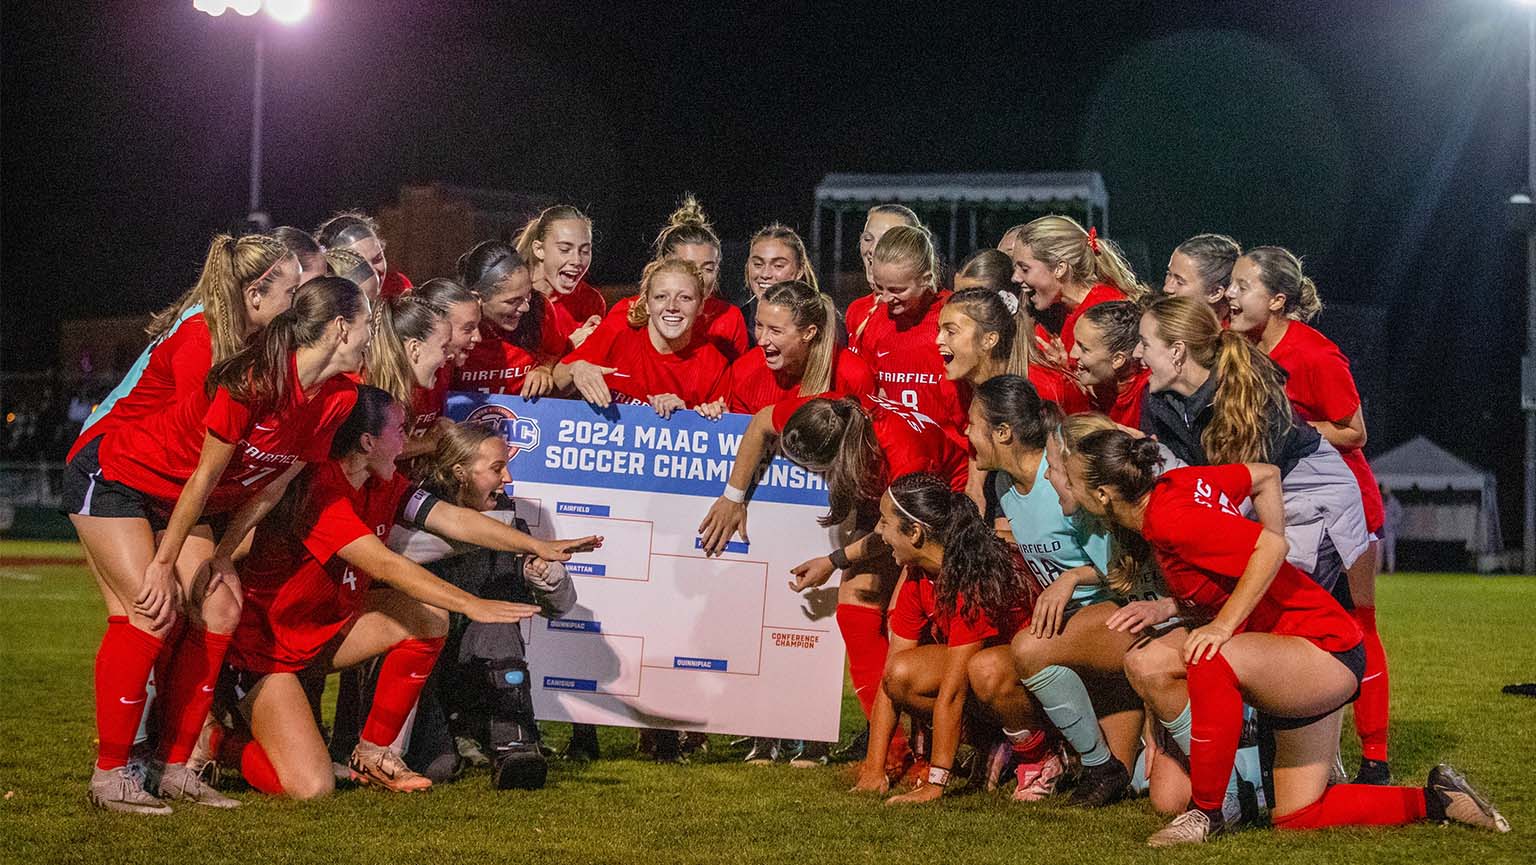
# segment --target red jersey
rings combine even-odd
[[[766,365],[763,349],[760,345],[740,357],[729,368],[721,389],[727,400],[728,411],[752,415],[767,406],[800,396],[801,380],[791,378],[782,371],[770,370]],[[839,349],[834,356],[831,388],[821,395],[833,397],[853,396],[864,399],[875,396],[877,387],[873,371],[859,356],[846,349]]]
[[[517,394],[521,392],[525,378],[537,366],[559,358],[570,348],[566,337],[554,323],[555,315],[548,301],[541,295],[535,293],[536,302],[544,305],[544,316],[537,346],[531,351],[511,343],[502,331],[484,319],[480,326],[481,341],[468,353],[464,364],[452,370],[451,390],[501,394]]]
[[[380,287],[380,295],[382,300],[390,300],[409,293],[414,287],[410,279],[401,272],[392,268],[387,270]]]
[[[946,379],[944,365],[936,347],[940,309],[951,293],[943,290],[934,297],[925,311],[916,319],[897,321],[889,317],[889,304],[880,304],[870,319],[858,341],[851,346],[875,371],[882,396],[922,413],[947,430],[957,431],[954,435],[961,436],[966,425],[969,394],[963,394],[957,383]]]
[[[717,398],[720,383],[728,365],[726,358],[713,344],[696,331],[694,341],[681,351],[665,354],[657,350],[651,341],[649,326],[634,327],[605,323],[565,358],[565,362],[581,360],[617,370],[604,378],[617,401],[644,404],[653,396],[670,393],[680,397],[689,409]]]
[[[414,438],[427,434],[433,427],[441,416],[445,407],[453,372],[450,363],[445,363],[438,371],[433,386],[429,388],[413,387],[413,398],[407,430],[407,435]]]
[[[1178,468],[1161,475],[1150,495],[1142,533],[1154,550],[1168,588],[1181,606],[1208,620],[1214,617],[1226,602],[1251,556],[1263,527],[1241,516],[1238,507],[1251,493],[1251,475],[1243,464]],[[1282,562],[1274,581],[1237,633],[1249,631],[1304,637],[1329,653],[1347,651],[1362,642],[1362,631],[1352,616],[1325,590],[1288,562]]]
[[[1060,370],[1042,363],[1034,362],[1029,365],[1028,378],[1040,397],[1055,402],[1064,414],[1074,414],[1091,410],[1090,399],[1073,377]]]
[[[748,340],[744,317],[739,308],[715,296],[710,296],[703,301],[694,328],[702,330],[712,344],[730,361],[741,357],[748,349]],[[604,325],[614,322],[618,326],[628,326],[627,318],[629,311],[638,300],[638,296],[628,296],[617,301],[604,317]]]
[[[1116,423],[1135,429],[1140,429],[1141,411],[1142,402],[1147,392],[1150,371],[1143,367],[1131,377],[1115,383],[1098,386],[1091,402],[1091,410],[1100,412],[1109,416]],[[1102,396],[1096,391],[1103,391]]]
[[[191,308],[163,334],[146,347],[120,383],[101,402],[86,421],[67,458],[72,459],[84,445],[121,423],[135,421],[163,411],[183,394],[202,391],[212,363],[211,337],[200,305]]]
[[[1075,335],[1074,331],[1077,320],[1090,308],[1101,303],[1128,299],[1122,290],[1112,285],[1100,283],[1093,286],[1078,305],[1066,314],[1060,336],[1063,346],[1068,355],[1075,344]]]
[[[258,418],[250,405],[236,400],[221,386],[210,401],[201,390],[183,395],[173,407],[138,422],[117,427],[101,441],[100,460],[104,476],[166,503],[174,503],[198,465],[206,433],[235,444],[236,451],[211,494],[203,513],[212,514],[233,510],[297,462],[312,463],[327,460],[333,436],[356,403],[357,385],[343,376],[335,376],[317,386],[314,395],[306,396],[300,387],[295,359],[290,355],[288,403]]]
[[[1336,422],[1349,419],[1362,405],[1347,359],[1337,345],[1315,329],[1304,323],[1293,321],[1268,355],[1287,373],[1286,393],[1292,404],[1306,421]],[[1340,455],[1356,477],[1361,492],[1368,530],[1379,533],[1384,521],[1384,506],[1376,479],[1361,448],[1339,448]]]
[[[846,328],[850,343],[855,342],[858,336],[866,327],[879,305],[875,294],[871,293],[855,298],[847,308],[845,315]]]
[[[894,479],[910,473],[925,473],[934,475],[948,482],[952,491],[961,492],[966,488],[969,474],[967,452],[929,418],[878,396],[862,402],[870,417],[874,436],[883,451],[885,473],[878,483],[883,491]],[[813,397],[786,399],[774,405],[771,418],[773,430],[781,433],[792,414]]]
[[[555,314],[546,321],[554,321],[562,338],[569,339],[571,333],[583,326],[590,317],[596,316],[600,319],[606,314],[607,306],[604,296],[583,277],[569,294],[563,294],[558,291],[552,291],[547,297]]]
[[[936,598],[936,589],[930,574],[909,566],[905,571],[906,578],[888,616],[887,625],[890,633],[901,638],[922,642],[926,636],[934,642],[950,646],[960,646],[978,643],[1000,644],[1008,642],[1029,623],[1032,607],[1025,604],[1024,599],[1010,609],[1006,620],[995,624],[985,612],[976,609],[972,621],[967,621],[967,615],[952,615],[938,609]],[[1012,548],[1016,568],[1022,570],[1026,565],[1016,548]],[[956,600],[963,610],[968,605],[963,595]]]
[[[354,488],[336,461],[327,460],[312,468],[306,500],[294,527],[269,518],[257,526],[250,553],[240,563],[239,570],[244,599],[240,620],[229,648],[229,661],[234,667],[257,672],[295,672],[306,668],[360,612],[372,579],[370,574],[354,569],[337,552],[356,540],[371,535],[386,539],[410,483],[400,471],[387,482],[370,475],[362,486]]]

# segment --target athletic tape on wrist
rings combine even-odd
[[[728,484],[722,493],[722,497],[734,503],[744,503],[746,495],[746,491]]]

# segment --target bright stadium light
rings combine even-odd
[[[306,18],[311,10],[311,0],[265,0],[265,8],[269,15],[285,24],[294,24]]]
[[[193,5],[195,9],[214,17],[221,16],[229,7],[228,0],[194,0]]]
[[[261,9],[261,0],[230,0],[229,5],[236,13],[242,16],[247,17],[254,15]]]

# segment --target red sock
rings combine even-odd
[[[1204,810],[1218,810],[1222,805],[1230,778],[1243,725],[1242,699],[1235,674],[1226,659],[1218,653],[1214,658],[1187,665],[1187,681],[1191,710],[1190,767],[1191,799],[1195,806]]]
[[[1051,743],[1044,730],[1029,731],[1027,737],[1017,740],[1013,739],[1013,734],[1004,731],[1010,740],[1011,749],[1021,762],[1038,762],[1042,760],[1050,753]],[[1020,731],[1021,734],[1027,731]]]
[[[178,617],[162,638],[163,644],[161,652],[153,668],[153,675],[150,681],[155,689],[155,706],[163,705],[173,674],[173,667],[177,651],[186,631],[187,625],[184,617]],[[162,718],[157,716],[152,719],[157,722]]]
[[[883,630],[884,614],[880,608],[849,604],[838,604],[836,608],[836,620],[844,640],[849,659],[850,675],[858,699],[867,719],[871,717],[874,703],[884,671],[889,642]]]
[[[131,625],[126,615],[108,617],[108,626],[99,648],[95,664],[95,693],[98,746],[97,767],[107,771],[126,766],[143,713],[147,696],[146,684],[163,645],[163,640]]]
[[[1354,724],[1361,743],[1363,758],[1385,762],[1388,758],[1388,739],[1390,688],[1385,652],[1376,627],[1375,607],[1356,606],[1352,612],[1364,632],[1365,672],[1360,688],[1360,695],[1354,705]]]
[[[167,764],[185,763],[193,751],[212,702],[214,688],[231,635],[210,633],[200,626],[189,627],[176,651],[170,677],[162,683],[162,753]]]
[[[261,746],[253,740],[245,740],[239,752],[239,762],[241,774],[252,787],[268,795],[279,796],[284,795],[284,791],[275,768]]]
[[[1339,826],[1393,826],[1416,822],[1426,819],[1425,788],[1343,784],[1328,787],[1321,799],[1289,815],[1273,817],[1273,824],[1277,829],[1300,830]]]
[[[427,679],[445,642],[443,637],[428,639],[410,639],[402,640],[386,652],[380,669],[372,706],[360,736],[361,740],[377,745],[389,746],[399,734]]]

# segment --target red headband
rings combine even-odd
[[[1096,227],[1090,227],[1087,234],[1087,239],[1088,245],[1091,251],[1096,254],[1099,252],[1098,235]]]

